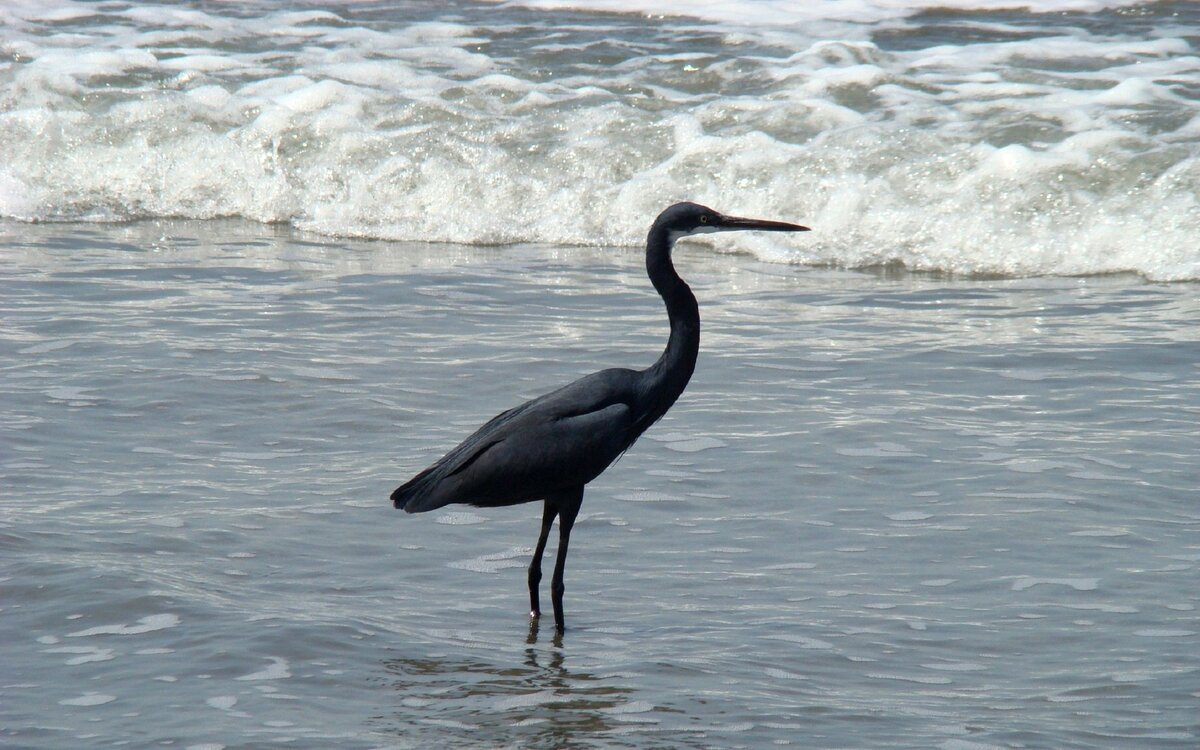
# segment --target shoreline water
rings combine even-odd
[[[333,1],[282,10],[274,0],[191,4],[14,0],[0,4],[0,746],[24,750],[118,746],[186,748],[673,747],[1194,748],[1198,741],[1200,527],[1194,458],[1200,453],[1200,193],[1200,4],[1054,0],[1033,10],[992,9],[993,2],[711,0],[689,17],[663,17],[641,0]],[[681,242],[675,260],[699,298],[703,339],[696,375],[674,409],[586,491],[566,572],[569,630],[562,639],[528,625],[525,576],[541,508],[455,508],[411,517],[390,508],[389,491],[499,411],[605,366],[647,367],[668,335],[663,306],[646,279],[640,243],[654,214],[684,198],[730,213],[811,224],[804,238],[738,234]]]
[[[601,366],[647,366],[665,341],[666,319],[634,249],[423,246],[381,242],[318,242],[285,226],[187,221],[124,225],[0,225],[4,451],[0,454],[4,743],[19,748],[170,742],[179,746],[455,746],[709,747],[729,744],[886,747],[1030,744],[1063,747],[1120,742],[1179,749],[1195,744],[1196,605],[1197,526],[1193,463],[1200,398],[1194,286],[1109,277],[967,280],[782,266],[682,242],[676,262],[700,299],[703,328],[699,368],[684,398],[586,494],[566,575],[573,625],[561,642],[526,627],[524,576],[540,510],[454,508],[410,518],[387,506],[389,489],[497,411]]]

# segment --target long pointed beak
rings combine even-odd
[[[787,232],[810,231],[810,227],[778,221],[764,220],[736,217],[722,216],[716,224],[718,231],[749,230]]]

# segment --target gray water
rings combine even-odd
[[[624,458],[588,488],[567,566],[566,636],[529,628],[524,570],[537,529],[538,505],[491,510],[457,507],[412,517],[390,509],[387,493],[496,412],[601,366],[646,366],[661,350],[667,326],[636,249],[347,243],[245,222],[0,225],[0,741],[5,748],[739,747],[980,748],[1196,747],[1200,732],[1198,433],[1197,287],[1122,276],[1024,279],[973,278],[774,265],[684,242],[675,255],[700,300],[704,327],[700,366],[684,398]]]

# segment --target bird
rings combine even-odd
[[[609,368],[596,372],[497,415],[443,456],[390,494],[394,507],[412,513],[431,511],[453,503],[488,508],[540,501],[544,502],[540,531],[528,570],[530,616],[534,625],[541,616],[539,593],[542,559],[555,518],[559,524],[559,541],[550,591],[557,633],[566,630],[563,610],[564,572],[570,535],[582,503],[585,486],[602,473],[675,403],[685,389],[696,367],[700,340],[700,320],[697,299],[673,266],[672,251],[677,240],[696,234],[743,230],[779,232],[807,232],[809,227],[783,222],[728,216],[696,203],[680,202],[665,208],[654,221],[647,236],[645,262],[650,282],[664,301],[671,331],[662,355],[646,369]]]

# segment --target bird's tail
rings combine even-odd
[[[439,497],[432,491],[436,483],[436,478],[431,476],[434,472],[435,467],[430,467],[393,491],[391,499],[395,508],[404,510],[409,513],[424,512],[442,507],[451,501]]]

